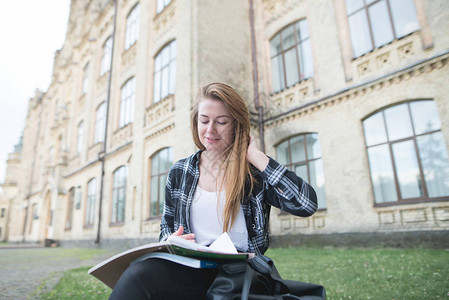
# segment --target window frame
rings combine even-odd
[[[170,3],[174,0],[157,0],[156,3],[156,15],[157,15],[164,11],[166,7],[170,5]]]
[[[177,61],[177,40],[175,39],[168,42],[158,51],[154,57],[153,80],[153,91],[152,102],[153,104],[157,103],[161,101],[167,97],[175,93],[176,85]],[[165,85],[163,85],[163,79],[162,75],[164,70],[168,69],[167,82],[167,92],[165,95],[163,92]],[[168,63],[163,66],[163,61],[162,63],[164,51],[168,51]],[[158,58],[161,61],[160,68],[156,69],[158,64],[157,62]],[[174,82],[171,81],[172,76],[172,72],[174,72]],[[159,80],[159,86],[156,90],[157,80]],[[172,58],[172,51],[175,53]],[[156,95],[156,91],[159,91],[158,95]],[[172,46],[176,50],[172,50]]]
[[[112,52],[113,44],[113,38],[111,34],[105,41],[103,44],[102,49],[102,55],[100,65],[100,76],[102,76],[108,72],[110,71],[111,65]]]
[[[126,24],[125,43],[124,47],[125,51],[132,47],[138,40],[139,36],[140,14],[140,4],[138,1],[130,10],[126,18]]]
[[[77,155],[81,155],[83,149],[84,139],[84,121],[82,120],[78,123],[77,130],[77,142],[76,153]]]
[[[278,147],[287,141],[288,145],[287,147],[288,149],[288,158],[287,156],[288,163],[283,164],[286,168],[296,174],[295,168],[299,166],[306,166],[307,170],[307,177],[306,182],[311,185],[310,170],[310,163],[319,160],[323,161],[322,152],[320,157],[310,159],[308,154],[307,135],[316,134],[319,139],[319,134],[316,132],[305,132],[296,134],[284,139],[278,143],[274,147],[276,152]],[[305,158],[305,160],[294,162],[292,160],[292,153],[291,140],[301,136],[303,136],[303,143]],[[323,211],[327,210],[327,199],[325,198],[325,206],[317,208],[319,211]],[[325,180],[323,186],[323,191],[325,196]],[[324,175],[324,165],[323,167],[323,177]],[[320,145],[320,151],[322,151],[321,148],[321,142]],[[278,161],[277,153],[276,158]]]
[[[121,225],[125,223],[126,215],[125,216],[126,210],[126,202],[127,184],[128,180],[127,176],[128,172],[126,165],[122,165],[117,168],[113,173],[112,180],[113,178],[112,191],[111,212],[110,217],[111,215],[111,220],[110,225]],[[123,192],[124,199],[120,199],[120,191],[124,191]],[[116,185],[117,180],[124,184],[116,187]],[[121,214],[123,219],[118,218],[120,214],[119,212],[120,208],[122,210]],[[116,176],[123,176],[123,178],[118,178],[116,181]],[[122,207],[119,207],[120,203],[120,200],[122,200]]]
[[[348,21],[349,31],[350,40],[353,53],[353,58],[355,59],[373,51],[374,50],[382,47],[396,40],[400,39],[417,31],[420,30],[419,22],[417,17],[416,21],[419,27],[406,34],[399,36],[395,27],[393,15],[393,11],[389,0],[372,0],[372,2],[366,5],[366,0],[360,0],[364,2],[363,3],[362,7],[355,10],[348,14],[347,9],[346,10],[346,17]],[[369,12],[369,8],[384,1],[387,9],[389,23],[393,37],[390,41],[384,43],[384,44],[377,46],[376,45],[374,37],[374,33],[370,15]],[[364,16],[364,20],[366,20],[368,26],[369,34],[369,39],[371,43],[371,49],[357,55],[352,41],[353,40],[351,28],[349,24],[349,18],[354,15],[360,12],[361,11]],[[415,14],[417,14],[416,6],[413,0],[408,0],[412,3],[415,10]],[[347,7],[346,0],[344,1],[345,7]]]
[[[135,94],[136,93],[135,78],[136,77],[132,76],[122,85],[120,93],[120,100],[119,123],[119,128],[126,127],[128,124],[133,123],[134,114]]]
[[[95,125],[94,140],[94,144],[104,142],[105,138],[106,122],[106,109],[107,109],[106,105],[106,101],[104,101],[98,105],[96,110],[95,113]]]
[[[72,229],[73,217],[74,206],[76,190],[75,187],[71,187],[68,192],[68,205],[66,214],[66,218],[64,228],[66,231]]]
[[[96,177],[90,179],[87,183],[87,190],[86,199],[85,214],[84,227],[88,228],[93,226],[95,222],[95,211],[97,195],[97,182]]]
[[[149,159],[149,174],[148,179],[149,177],[148,185],[149,189],[148,198],[149,207],[148,211],[149,217],[147,219],[160,218],[162,214],[159,214],[161,207],[163,208],[165,201],[165,182],[164,187],[162,191],[160,190],[161,184],[160,179],[165,176],[165,180],[167,179],[170,169],[173,164],[173,147],[166,147],[160,149],[152,155]],[[153,178],[157,177],[157,183],[158,181],[157,188],[158,189],[157,196],[157,209],[156,207],[157,214],[152,214],[152,198],[152,187],[151,183]],[[161,163],[160,158],[160,154],[164,151],[168,151],[167,156],[170,163],[169,164],[170,166],[165,170],[160,170]],[[154,161],[157,157],[159,169],[156,173],[152,173],[152,169]],[[161,203],[161,194],[164,198],[164,203]]]
[[[274,54],[270,52],[270,64],[272,81],[271,81],[273,93],[277,93],[287,89],[293,86],[310,78],[314,78],[313,61],[313,54],[311,58],[312,75],[306,77],[306,74],[304,69],[305,61],[303,46],[308,40],[311,48],[311,37],[309,29],[307,38],[302,39],[298,36],[298,32],[296,28],[302,22],[306,22],[308,29],[308,22],[307,18],[303,18],[288,24],[275,33],[269,40],[269,48],[272,48],[271,42],[279,36],[279,43],[280,51]],[[293,49],[295,50],[296,68],[298,76],[298,80],[292,84],[288,85],[288,81],[286,67],[286,59],[284,55]],[[278,90],[275,89],[274,82],[274,76],[273,59],[281,56],[282,66],[282,77],[278,80],[283,82],[280,86]],[[295,43],[286,49],[284,49],[283,44],[283,33],[291,27],[293,27],[294,37]],[[312,49],[310,49],[311,53],[312,55]]]
[[[415,133],[415,126],[412,115],[410,105],[411,103],[425,101],[430,101],[435,102],[431,99],[416,99],[418,100],[404,101],[395,103],[377,110],[362,119],[362,130],[364,131],[363,122],[364,122],[378,113],[382,114],[383,125],[386,133],[387,141],[373,144],[368,146],[366,133],[364,132],[365,149],[368,163],[368,170],[370,178],[374,207],[382,207],[406,204],[424,203],[428,202],[449,201],[449,196],[430,197],[429,194],[424,171],[418,145],[417,138],[423,136],[430,135],[441,131],[441,126],[438,130],[433,130],[418,134]],[[419,184],[422,188],[422,197],[407,198],[403,198],[401,194],[400,184],[393,149],[393,145],[412,140],[417,161],[420,179]],[[394,186],[396,190],[397,201],[381,202],[376,202],[374,183],[372,173],[372,167],[369,158],[368,149],[382,145],[388,145],[389,156],[393,173]],[[385,115],[385,111],[389,109],[406,103],[412,130],[412,135],[407,137],[396,139],[391,141],[389,137],[387,123]]]

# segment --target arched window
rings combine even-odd
[[[75,187],[71,187],[69,191],[68,196],[67,208],[66,217],[65,228],[66,230],[70,230],[72,225],[73,214],[73,210],[75,197]]]
[[[113,176],[113,180],[112,203],[112,210],[111,223],[115,223],[124,222],[125,216],[126,193],[127,175],[127,166],[122,166],[114,171]]]
[[[363,121],[364,130],[375,201],[377,203],[385,203],[408,202],[428,200],[433,200],[449,196],[449,163],[447,150],[441,129],[440,121],[437,109],[434,102],[429,100],[404,103],[387,108],[372,115]]]
[[[96,201],[97,189],[97,185],[96,178],[92,178],[88,183],[87,192],[86,206],[85,225],[88,226],[93,226],[95,218],[95,209]]]
[[[113,44],[113,39],[110,35],[103,45],[101,62],[100,71],[100,76],[104,74],[110,70],[111,64],[111,60]]]
[[[308,133],[292,137],[276,146],[276,157],[277,161],[296,173],[300,177],[308,182],[316,191],[318,199],[318,209],[326,208],[326,202],[324,184],[324,175],[320,143],[319,138],[317,133]]]
[[[151,166],[150,189],[150,217],[158,216],[162,214],[164,205],[165,197],[165,186],[168,172],[173,163],[173,153],[172,148],[169,147],[161,150],[152,156],[150,162]]]
[[[155,103],[166,97],[170,94],[174,94],[175,90],[176,76],[176,41],[174,40],[162,49],[155,57],[154,72],[153,100],[154,104]]]
[[[352,42],[354,57],[360,56],[367,52],[391,42],[392,40],[400,38],[419,29],[419,26],[413,0],[346,0],[346,9]]]
[[[135,80],[133,76],[122,86],[121,93],[120,109],[119,124],[120,128],[125,126],[133,121],[134,106],[135,98]]]
[[[138,2],[133,8],[127,16],[126,27],[125,49],[125,50],[129,48],[138,40],[139,32],[139,19],[140,9],[140,5]]]
[[[102,102],[98,107],[96,111],[95,132],[95,138],[94,143],[104,142],[105,137],[106,121],[106,102]]]
[[[283,29],[270,40],[270,48],[272,67],[272,77],[273,91],[276,92],[280,91],[297,83],[305,79],[313,76],[313,64],[311,46],[307,20],[304,19],[289,25]]]

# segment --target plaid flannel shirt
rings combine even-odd
[[[263,172],[257,170],[254,175],[256,182],[250,195],[246,195],[242,205],[243,212],[248,232],[248,252],[252,252],[262,254],[268,249],[269,243],[268,224],[271,205],[291,214],[304,217],[312,215],[317,209],[317,198],[314,189],[305,181],[287,168],[269,157],[269,164]],[[186,234],[191,233],[190,218],[190,209],[199,178],[199,159],[201,150],[189,157],[178,161],[173,165],[169,172],[166,185],[165,203],[161,223],[160,241],[165,240],[182,225]]]

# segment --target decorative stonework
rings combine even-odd
[[[411,42],[397,48],[398,55],[400,59],[406,59],[414,56],[415,52],[413,49],[413,43]]]
[[[281,124],[288,120],[291,121],[301,118],[303,116],[326,107],[369,94],[399,83],[412,78],[418,77],[422,74],[431,72],[436,69],[440,69],[448,65],[449,59],[449,54],[445,54],[428,61],[422,64],[413,66],[393,74],[389,76],[383,77],[378,80],[369,81],[364,84],[351,88],[351,87],[346,91],[332,97],[322,99],[318,99],[303,106],[299,105],[293,107],[293,112],[273,120],[269,120],[270,117],[277,114],[268,115],[264,118],[268,119],[265,123],[265,129],[268,130]],[[282,94],[276,94],[272,96],[271,95],[272,103],[276,103],[281,95]],[[287,93],[285,90],[283,93]]]
[[[370,61],[365,61],[357,65],[357,70],[360,77],[362,77],[371,72],[370,65]]]
[[[153,22],[154,26],[155,41],[156,40],[157,40],[169,29],[174,27],[176,20],[175,16],[176,8],[175,1],[171,1],[171,2],[168,6],[164,8],[164,10],[157,15],[155,17]]]
[[[147,108],[145,116],[145,126],[149,127],[153,127],[157,125],[171,117],[175,109],[175,95],[169,95],[160,101],[154,104]]]
[[[313,217],[313,225],[314,229],[318,229],[326,227],[325,226],[325,217],[323,216],[316,216],[318,217]]]
[[[78,155],[74,157],[69,161],[68,166],[68,170],[73,170],[77,169],[80,165],[81,159],[80,161],[80,156]]]
[[[383,212],[379,212],[378,215],[379,219],[379,223],[382,225],[387,225],[394,224],[395,222],[395,212],[393,211],[385,211]]]
[[[444,224],[449,225],[449,207],[435,207],[437,208],[433,208],[432,212],[433,212],[434,219],[437,224]]]
[[[266,25],[268,25],[274,21],[284,16],[291,10],[299,6],[304,4],[305,0],[263,0],[264,13],[264,17]]]
[[[137,51],[137,43],[138,43],[137,41],[132,45],[124,52],[123,51],[121,62],[123,68],[125,68],[133,63],[135,60],[136,55]]]
[[[175,124],[173,123],[171,123],[171,124],[156,131],[152,133],[146,137],[145,136],[145,140],[151,140],[156,138],[164,134],[165,134],[175,128]]]
[[[406,210],[401,210],[400,212],[401,218],[401,222],[403,225],[413,223],[422,223],[427,221],[427,215],[425,209],[408,209]]]
[[[112,140],[112,147],[115,148],[120,146],[123,145],[131,140],[133,135],[133,125],[134,124],[130,123],[125,126],[121,128],[120,128],[113,133]]]

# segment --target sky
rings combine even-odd
[[[18,142],[24,128],[29,99],[33,97],[36,89],[47,91],[51,80],[54,55],[57,50],[62,48],[65,39],[70,5],[70,0],[26,0],[16,1],[0,0],[0,38],[1,42],[0,53],[0,183],[4,183],[8,153],[14,152],[14,147]]]

